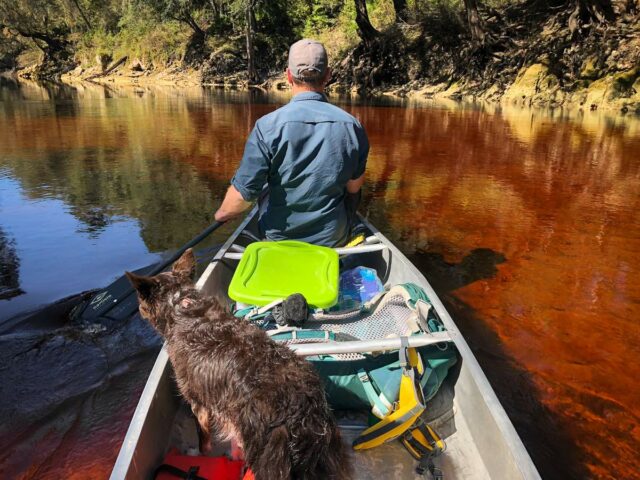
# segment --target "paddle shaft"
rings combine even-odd
[[[214,231],[218,229],[224,222],[216,221],[208,227],[201,233],[188,242],[178,250],[168,259],[159,265],[149,273],[149,276],[155,275],[161,272],[166,269],[169,265],[176,261],[186,250],[193,247],[199,243],[203,240]]]
[[[195,246],[220,227],[224,222],[215,221],[201,233],[192,239],[175,252],[173,255],[158,265],[146,274],[150,276],[155,275],[163,271],[174,262],[188,249]],[[109,305],[105,308],[98,307],[98,312],[94,311],[94,315],[98,317],[107,316],[106,314],[117,306],[134,292],[133,286],[131,286],[118,296],[112,299],[108,298]]]

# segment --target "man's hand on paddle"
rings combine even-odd
[[[251,206],[251,202],[245,201],[239,191],[232,185],[228,189],[224,199],[221,205],[215,214],[215,220],[223,222],[235,218]]]

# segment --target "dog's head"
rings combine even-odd
[[[195,272],[196,262],[192,249],[187,249],[184,253],[173,265],[171,271],[161,273],[152,277],[139,275],[129,272],[124,272],[135,289],[139,300],[139,310],[142,316],[147,319],[160,334],[165,335],[167,327],[173,320],[176,308],[180,308],[180,302],[189,302],[188,298],[181,299],[183,292],[193,289],[192,279]]]

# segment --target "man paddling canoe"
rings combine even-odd
[[[260,228],[263,235],[270,240],[293,239],[330,247],[343,245],[348,241],[350,230],[350,215],[346,203],[352,203],[359,195],[363,182],[369,148],[366,132],[358,120],[343,110],[329,103],[323,91],[331,76],[324,45],[313,40],[303,39],[290,46],[287,74],[287,79],[292,88],[293,97],[290,103],[259,119],[246,142],[243,158],[220,207],[215,214],[215,220],[226,221],[245,211],[257,198],[266,183],[270,191],[264,205],[261,205]]]

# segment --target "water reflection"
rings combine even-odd
[[[363,210],[431,279],[476,353],[545,478],[633,477],[640,438],[640,400],[637,387],[640,329],[634,320],[640,313],[640,155],[640,121],[628,117],[612,119],[587,112],[504,110],[494,107],[437,105],[432,108],[364,105],[346,101],[346,108],[359,117],[367,128],[372,146]],[[0,165],[7,173],[0,181],[0,226],[20,265],[14,269],[26,294],[0,304],[1,309],[21,299],[33,305],[105,283],[126,268],[144,265],[158,252],[179,246],[207,225],[241,156],[244,140],[255,120],[287,100],[286,94],[272,96],[194,89],[157,88],[136,90],[85,86],[70,89],[23,84],[0,89]],[[89,438],[92,466],[107,472],[117,447],[100,452],[98,429]],[[109,377],[100,365],[92,364],[101,373],[92,382],[113,399],[117,395],[100,379]],[[48,460],[40,472],[61,472],[65,465]],[[109,441],[115,446],[125,431],[113,429]],[[121,386],[125,395],[135,397],[135,385]],[[56,418],[44,406],[41,414],[31,418]],[[131,340],[125,357],[135,356],[135,340]],[[122,331],[135,338],[138,326],[133,326]],[[61,418],[80,407],[71,403]],[[81,357],[84,346],[71,346]],[[77,447],[68,444],[65,456]]]
[[[15,242],[6,236],[2,228],[0,228],[0,300],[7,300],[24,293],[20,286],[19,269],[20,261],[15,252]]]
[[[498,265],[496,278],[461,285],[447,298],[466,334],[481,334],[472,322],[482,322],[499,342],[485,336],[484,353],[498,350],[528,373],[534,388],[529,390],[553,416],[549,422],[522,413],[523,405],[535,403],[514,395],[514,385],[504,370],[490,371],[495,365],[485,354],[484,365],[542,472],[554,478],[580,478],[584,473],[579,465],[558,463],[556,450],[570,438],[581,446],[576,451],[589,476],[606,476],[611,470],[626,478],[635,474],[634,457],[640,439],[637,379],[640,372],[636,361],[640,331],[633,319],[638,315],[640,226],[640,139],[634,126],[603,124],[603,129],[593,130],[592,125],[565,121],[553,122],[532,112],[527,116],[505,112],[489,117],[481,111],[388,110],[381,116],[373,109],[359,112],[371,134],[374,147],[370,172],[373,184],[368,194],[368,215],[407,252],[424,252],[440,256],[450,264],[458,264],[479,246],[503,254],[509,260]],[[430,265],[423,270],[429,278],[437,277]]]
[[[1,478],[76,479],[98,479],[107,478],[132,414],[160,345],[160,341],[149,325],[138,317],[109,326],[90,325],[83,328],[76,325],[51,324],[41,329],[24,329],[0,336],[0,383],[2,390],[0,405],[0,474]]]
[[[251,116],[252,107],[243,104],[238,115],[224,105],[211,111],[208,105],[171,96],[164,100],[130,98],[113,100],[102,96],[70,101],[68,95],[61,99],[28,85],[18,91],[18,97],[5,97],[0,114],[0,164],[9,175],[3,179],[2,212],[1,224],[16,238],[18,252],[36,265],[41,275],[23,274],[23,288],[29,293],[23,301],[1,309],[0,320],[22,310],[26,304],[37,305],[94,286],[103,285],[126,269],[139,267],[156,259],[147,253],[176,248],[194,236],[208,224],[232,173],[234,165],[243,149],[242,138],[259,112]],[[59,104],[72,104],[61,117]],[[66,279],[75,275],[78,280],[70,283]]]

